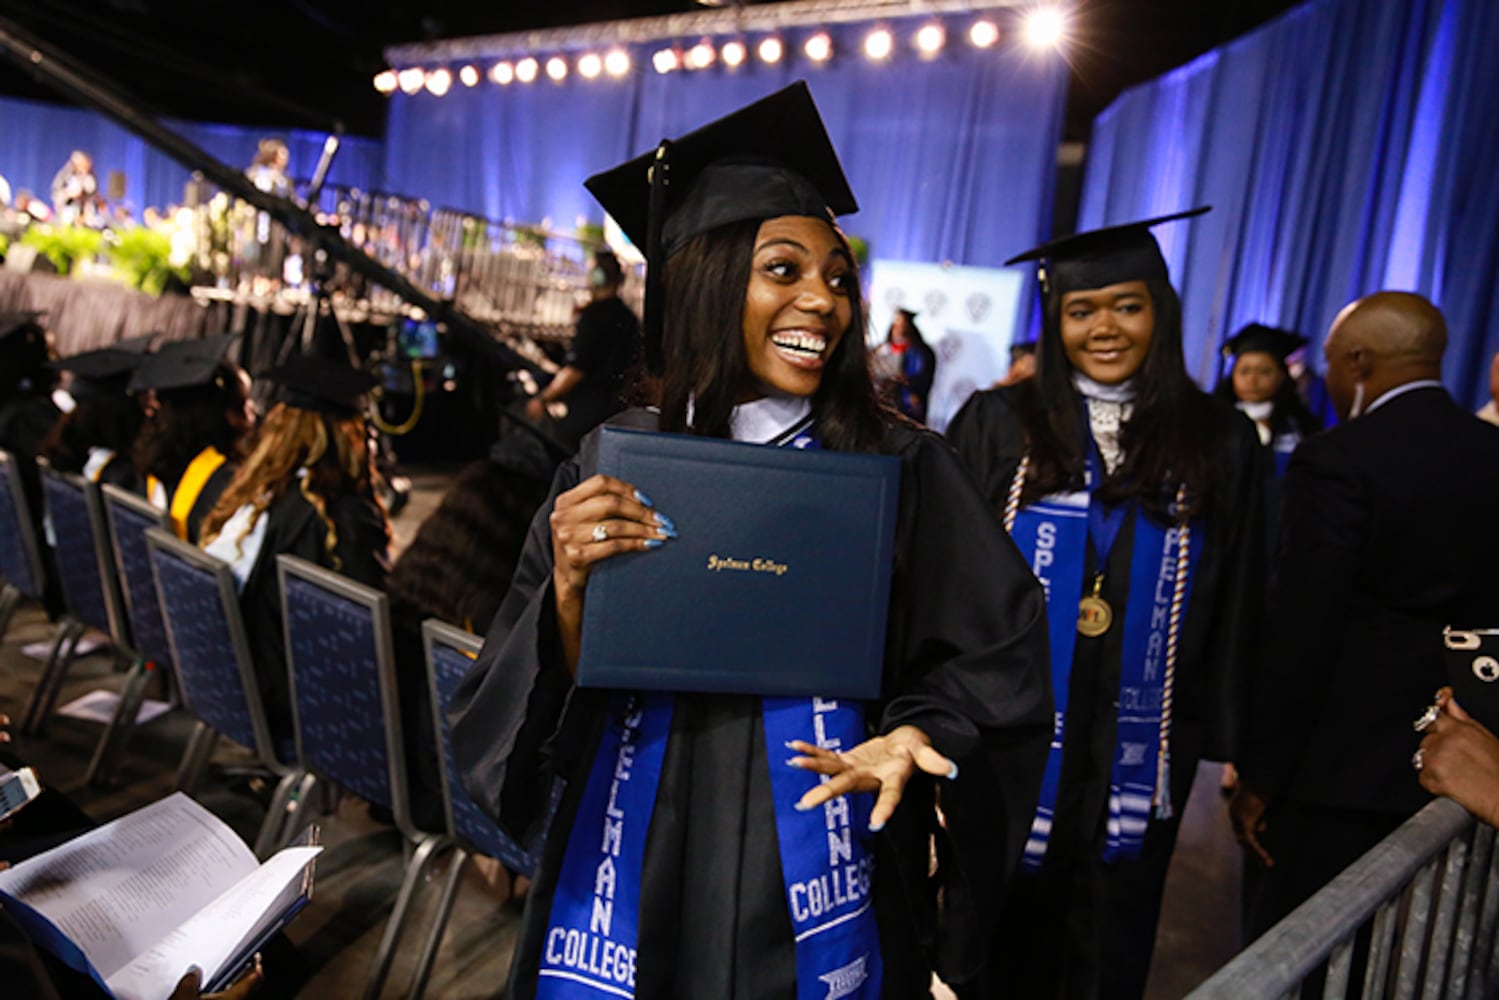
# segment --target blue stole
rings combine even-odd
[[[1284,477],[1291,456],[1301,439],[1300,434],[1293,432],[1287,432],[1274,436],[1271,443],[1274,465],[1274,477],[1279,479]]]
[[[1105,861],[1117,861],[1138,857],[1152,810],[1161,818],[1170,817],[1169,750],[1161,741],[1163,716],[1169,713],[1170,692],[1165,669],[1177,580],[1179,529],[1164,527],[1130,507],[1135,526],[1127,598],[1120,625],[1118,607],[1114,628],[1123,627],[1121,672],[1115,753],[1111,773]],[[1024,869],[1039,870],[1051,831],[1060,779],[1071,671],[1077,640],[1078,602],[1083,593],[1083,572],[1088,554],[1090,513],[1095,523],[1106,519],[1100,502],[1085,491],[1050,496],[1017,511],[1010,535],[1046,591],[1055,710],[1054,733],[1042,786],[1040,801],[1023,857]],[[1189,555],[1177,624],[1189,603],[1192,575],[1202,551],[1202,532],[1194,526],[1189,538]],[[1098,572],[1105,572],[1106,551],[1100,553]]]
[[[634,998],[644,850],[659,784],[675,699],[671,694],[620,694],[615,694],[568,840],[543,942],[536,996],[541,1000],[580,1000],[602,996]],[[794,809],[801,796],[828,778],[785,764],[786,743],[800,739],[828,749],[851,749],[867,738],[861,704],[820,699],[765,697],[761,706],[786,902],[794,934],[798,1000],[852,997],[871,1000],[881,994],[882,964],[871,898],[874,835],[867,831],[873,798],[866,793],[842,796],[804,813]],[[806,424],[771,441],[773,445],[806,449],[819,447]]]

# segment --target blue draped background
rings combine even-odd
[[[651,46],[631,46],[632,69],[626,78],[585,80],[573,72],[560,84],[541,76],[531,85],[497,86],[486,80],[472,90],[457,84],[444,96],[394,94],[387,128],[386,179],[391,189],[427,198],[434,204],[570,231],[581,221],[601,222],[602,211],[581,186],[586,177],[794,81],[808,80],[862,209],[844,227],[869,242],[872,257],[895,260],[940,261],[991,267],[1047,235],[1050,226],[1055,160],[1067,71],[1058,55],[1035,56],[1005,43],[991,50],[974,50],[961,36],[966,23],[949,23],[949,44],[939,59],[927,61],[901,49],[917,22],[897,22],[898,51],[884,63],[873,63],[857,51],[868,24],[829,29],[837,54],[830,63],[813,67],[798,52],[806,32],[782,34],[788,55],[779,65],[766,66],[753,58],[740,68],[658,74],[650,67]]]
[[[126,200],[138,215],[148,205],[160,208],[180,203],[190,171],[98,112],[62,105],[0,97],[0,171],[15,192],[25,188],[50,204],[49,190],[53,176],[75,148],[91,154],[103,195],[111,171],[123,171],[126,179]],[[325,135],[303,131],[171,121],[162,123],[229,165],[243,167],[251,163],[261,137],[275,136],[287,142],[290,156],[289,175],[309,178],[319,160]],[[381,188],[383,144],[377,139],[345,137],[330,172],[329,183],[370,188]]]
[[[1206,217],[1157,229],[1184,303],[1189,366],[1204,384],[1217,380],[1220,343],[1244,322],[1261,321],[1297,329],[1313,338],[1316,366],[1321,367],[1320,342],[1337,311],[1349,300],[1382,288],[1420,291],[1444,309],[1451,336],[1443,374],[1460,401],[1476,406],[1488,397],[1488,359],[1499,346],[1499,104],[1499,5],[1490,0],[1313,0],[1260,30],[1122,96],[1095,121],[1078,228],[1123,222],[1208,202],[1216,209]]]

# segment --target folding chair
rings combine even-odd
[[[227,564],[180,540],[169,530],[154,526],[144,532],[161,614],[182,699],[188,711],[200,720],[178,769],[177,788],[190,794],[195,788],[219,734],[255,751],[262,764],[280,779],[254,845],[256,856],[266,858],[280,846],[293,795],[305,773],[285,763],[277,751],[267,723],[251,661],[234,578]]]
[[[87,781],[96,785],[108,782],[123,754],[151,676],[158,669],[165,669],[170,680],[171,656],[169,641],[163,623],[145,533],[153,527],[171,531],[170,516],[138,495],[113,485],[104,485],[100,491],[113,565],[118,569],[123,605],[123,616],[129,636],[115,635],[115,644],[131,661],[131,669],[114,718],[100,740],[85,776]]]
[[[39,463],[47,522],[66,610],[47,662],[21,723],[20,731],[29,735],[39,732],[52,711],[80,639],[87,628],[93,628],[115,637],[128,636],[111,552],[109,548],[98,487],[79,476],[57,471]],[[122,700],[132,694],[128,685]],[[143,688],[143,678],[136,685]]]
[[[14,460],[8,452],[0,450],[0,636],[4,635],[20,601],[26,597],[41,598],[44,587],[44,572],[29,507]]]
[[[406,845],[405,875],[365,989],[365,998],[379,997],[415,893],[431,863],[453,844],[450,837],[418,831],[411,817],[393,654],[388,600],[384,594],[294,556],[277,556],[299,760],[313,778],[304,781],[299,799],[305,803],[316,779],[325,779],[366,800],[389,809]]]
[[[427,619],[422,626],[424,648],[441,770],[442,796],[448,836],[456,842],[456,850],[409,995],[413,998],[421,996],[438,952],[463,868],[474,853],[497,859],[514,872],[533,875],[545,837],[541,835],[528,851],[503,832],[467,794],[453,752],[447,710],[455,693],[482,646],[482,638],[435,619]],[[559,795],[554,794],[551,806],[554,810]]]

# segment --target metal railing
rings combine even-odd
[[[1370,931],[1359,996],[1366,998],[1479,998],[1491,996],[1499,980],[1499,953],[1495,947],[1499,918],[1499,859],[1494,828],[1478,823],[1453,801],[1442,799],[1432,802],[1245,950],[1189,995],[1189,1000],[1230,1000],[1295,998],[1306,980],[1326,964],[1325,997],[1348,996],[1357,939],[1366,928]]]

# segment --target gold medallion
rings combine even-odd
[[[1101,573],[1095,576],[1091,594],[1080,598],[1077,622],[1077,631],[1082,635],[1088,637],[1098,637],[1107,632],[1112,625],[1113,611],[1109,603],[1100,596],[1103,577]]]
[[[1098,637],[1107,632],[1111,626],[1113,619],[1112,607],[1100,597],[1093,595],[1082,597],[1079,603],[1077,629],[1080,634],[1087,637]]]

